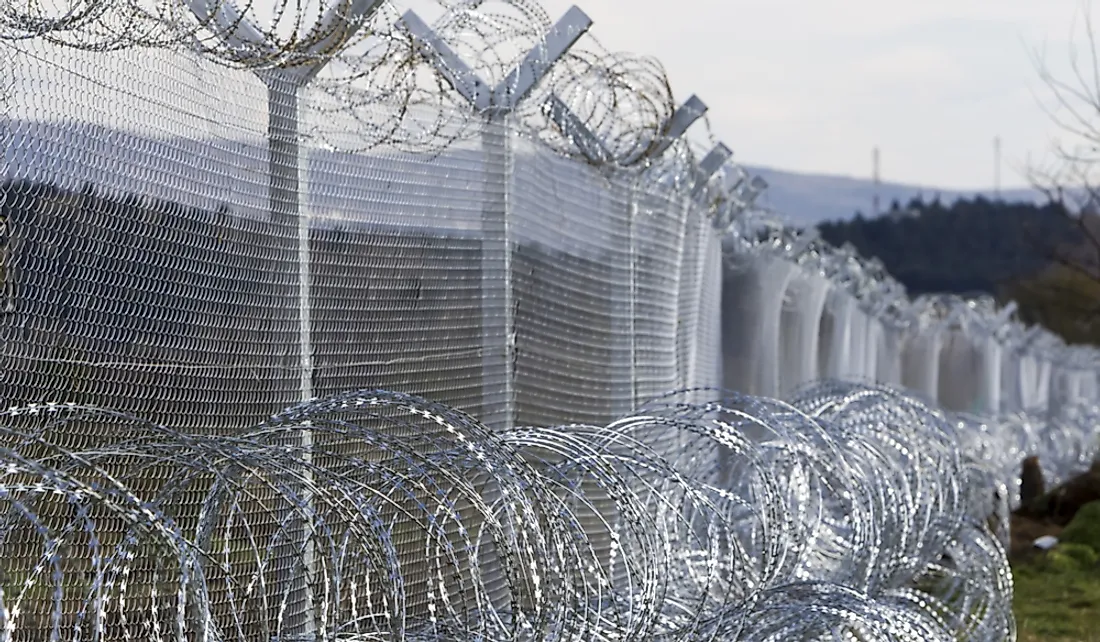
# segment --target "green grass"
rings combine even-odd
[[[1073,564],[1076,555],[1042,556],[1029,561],[1013,563],[1015,587],[1014,606],[1020,642],[1100,642],[1100,567],[1085,560]]]

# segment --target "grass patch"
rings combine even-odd
[[[1030,560],[1013,563],[1015,585],[1014,606],[1020,642],[1100,642],[1100,566],[1086,556],[1082,556],[1074,562],[1077,555],[1042,555]]]

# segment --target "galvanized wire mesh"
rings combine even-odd
[[[550,17],[530,2],[443,2],[432,30],[470,69],[445,69],[391,6],[364,1],[242,4],[113,1],[0,3],[0,401],[0,542],[0,639],[255,639],[570,640],[822,639],[837,635],[923,640],[1012,638],[1009,580],[1000,543],[1020,457],[1038,453],[1052,478],[1063,479],[1095,457],[1096,377],[1088,354],[1004,332],[1005,322],[985,303],[928,299],[902,305],[881,267],[777,225],[757,227],[742,189],[710,186],[691,145],[668,137],[674,102],[656,61],[604,51],[586,35],[516,104],[507,103],[529,69],[513,72],[529,50],[546,49]],[[853,379],[901,383],[959,415],[891,389],[852,384]],[[545,109],[552,95],[583,127],[566,128]],[[770,400],[822,376],[849,380],[802,389],[787,403]],[[498,88],[487,102],[460,95],[477,76],[477,89]],[[716,225],[732,225],[729,263]],[[722,384],[763,397],[715,393]]]
[[[536,143],[517,139],[511,177],[511,231],[515,244],[512,264],[516,333],[516,424],[521,425],[551,425],[569,421],[599,423],[634,406],[632,385],[633,355],[631,292],[633,257],[631,250],[631,176],[603,175],[593,168],[564,159]]]
[[[601,425],[659,391],[695,382],[677,359],[695,358],[695,347],[676,315],[698,313],[696,262],[686,281],[665,278],[698,250],[683,247],[683,222],[691,211],[696,246],[718,236],[678,187],[656,185],[639,170],[600,171],[530,137],[535,111],[492,123],[425,90],[394,69],[418,56],[397,31],[389,44],[357,40],[371,55],[356,63],[351,48],[312,86],[298,87],[269,68],[316,63],[284,34],[243,52],[223,45],[207,26],[181,34],[156,16],[154,32],[115,32],[109,22],[128,7],[112,5],[96,16],[73,15],[68,26],[15,16],[27,33],[4,35],[5,75],[18,91],[4,94],[2,192],[4,306],[0,314],[0,398],[19,418],[49,416],[50,445],[88,477],[110,479],[134,505],[113,506],[57,477],[34,450],[13,474],[47,479],[38,486],[83,505],[75,522],[37,521],[42,547],[10,561],[6,595],[49,565],[91,565],[92,571],[61,569],[6,602],[5,624],[20,637],[66,639],[86,630],[104,638],[199,632],[211,638],[268,639],[346,634],[517,639],[537,630],[579,640],[603,627],[604,579],[584,576],[582,532],[541,511],[558,501],[501,470],[525,464],[492,448],[481,455],[422,436],[427,416],[357,419],[347,405],[286,411],[257,430],[250,427],[296,401],[368,385],[413,391],[475,414],[491,427],[582,420]],[[619,109],[617,153],[630,162],[652,139],[628,140]],[[34,522],[50,506],[16,500],[11,509]],[[654,327],[646,351],[636,349],[635,327],[642,318]],[[653,224],[634,226],[635,212],[651,202]],[[130,548],[148,539],[150,571]],[[96,570],[102,546],[114,550],[108,570]],[[74,528],[91,537],[55,550]],[[544,26],[537,21],[517,29],[521,42]],[[644,288],[656,307],[634,306]],[[362,83],[390,73],[391,86]]]
[[[410,152],[386,145],[359,146],[363,123],[403,108],[405,122],[434,123],[440,109],[383,103],[349,108],[323,86],[287,93],[201,55],[166,49],[84,52],[34,38],[3,42],[9,70],[26,88],[5,101],[3,191],[5,312],[0,320],[4,348],[1,398],[8,404],[70,400],[109,406],[202,431],[224,432],[302,397],[370,384],[418,392],[476,413],[490,422],[555,423],[567,419],[556,408],[570,407],[571,419],[601,422],[631,407],[640,396],[699,381],[685,379],[697,301],[699,248],[716,237],[700,213],[691,214],[690,240],[676,231],[690,207],[678,189],[652,186],[635,171],[604,172],[570,161],[520,134],[518,124],[483,125],[495,139],[460,139],[439,153]],[[638,324],[675,325],[680,316],[679,353],[654,359],[635,337]],[[513,327],[507,327],[483,301],[501,296],[512,290]],[[654,225],[633,218],[648,198],[657,208]],[[486,227],[493,207],[509,218],[508,229]],[[494,395],[512,378],[515,398]],[[683,268],[684,277],[667,282],[667,270]],[[41,100],[54,92],[73,98],[63,102]],[[308,324],[308,361],[299,347]],[[634,390],[635,376],[658,380]],[[49,91],[29,91],[33,83],[47,84]],[[448,129],[434,125],[438,138],[448,138]],[[675,309],[659,301],[675,296]]]

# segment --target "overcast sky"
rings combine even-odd
[[[1057,132],[1037,101],[1043,90],[1030,55],[1045,46],[1050,63],[1067,68],[1073,26],[1083,24],[1079,0],[744,0],[540,0],[554,19],[575,2],[594,19],[593,32],[607,48],[657,56],[664,64],[679,100],[695,92],[711,106],[712,125],[742,162],[801,171],[870,176],[873,146],[880,146],[882,178],[937,187],[984,188],[993,183],[993,138],[1002,136],[1004,187],[1026,183],[1019,169],[1046,151]]]
[[[1041,49],[1060,76],[1068,74],[1075,23],[1078,45],[1083,51],[1083,0],[598,0],[524,0],[541,3],[554,21],[575,2],[595,20],[592,32],[607,49],[655,56],[662,61],[679,101],[696,92],[708,103],[713,129],[743,163],[797,171],[870,177],[873,147],[880,147],[882,179],[935,188],[985,189],[992,186],[994,170],[993,139],[1002,137],[1002,186],[1025,185],[1022,169],[1047,155],[1058,130],[1039,103],[1050,95],[1040,80],[1033,57]],[[399,10],[435,4],[438,0],[393,0]],[[328,4],[331,0],[279,0],[292,6]],[[250,0],[258,5],[274,4],[274,0]]]

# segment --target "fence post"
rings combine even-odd
[[[684,252],[678,287],[679,317],[677,344],[679,383],[680,388],[693,388],[698,386],[697,359],[701,288],[707,234],[711,228],[702,218],[701,201],[710,182],[732,156],[732,151],[723,143],[719,142],[706,154],[692,173],[691,197],[688,201],[688,211],[684,221]]]
[[[303,166],[299,143],[300,86],[291,78],[275,73],[262,76],[268,90],[269,206],[271,221],[279,231],[296,229],[297,243],[287,249],[297,267],[297,291],[296,298],[298,314],[298,356],[300,401],[313,398],[313,382],[310,256],[309,235],[310,218],[308,205],[303,208],[301,197],[303,182],[308,186],[308,168]]]
[[[825,304],[831,288],[831,283],[812,271],[800,269],[793,275],[781,296],[786,297],[787,293],[792,293],[793,304],[791,312],[798,325],[791,325],[785,322],[784,315],[780,313],[780,336],[783,344],[778,351],[782,356],[781,369],[777,390],[780,395],[787,395],[799,387],[818,378],[820,329]]]
[[[627,191],[627,219],[626,223],[627,249],[626,273],[629,286],[625,309],[616,312],[616,319],[625,314],[617,333],[625,335],[617,337],[621,349],[629,360],[627,397],[630,401],[614,411],[618,414],[632,411],[641,400],[638,377],[639,358],[637,324],[638,310],[638,219],[641,190],[640,182],[647,174],[643,171],[630,179]],[[706,103],[693,94],[673,113],[664,127],[660,142],[646,153],[650,158],[657,157],[668,151],[707,110]],[[574,142],[587,157],[586,151],[595,148],[605,157],[609,156],[603,146],[590,131],[585,128],[580,131],[580,141]],[[554,105],[555,109],[551,114],[560,113],[562,117],[554,118],[554,122],[561,126],[564,132],[572,114]]]
[[[635,356],[636,352],[635,301],[635,255],[636,183],[633,179],[625,180],[619,175],[610,180],[611,206],[610,220],[613,243],[606,254],[611,265],[612,283],[610,295],[610,329],[611,333],[609,381],[610,395],[608,406],[611,419],[629,414],[637,405]]]
[[[301,92],[382,4],[382,0],[338,0],[326,12],[314,29],[323,35],[286,67],[267,66],[253,70],[268,89],[269,206],[272,223],[281,229],[296,229],[297,243],[287,242],[287,255],[297,267],[296,292],[287,294],[298,310],[298,342],[299,400],[304,401],[314,398],[313,371],[310,221],[308,202],[303,209],[302,183],[308,184],[308,160],[302,157],[299,132]],[[289,608],[285,625],[279,624],[284,638],[294,640],[313,640],[318,634],[311,579],[316,573],[315,553],[309,526],[299,523],[287,544],[281,545],[278,554],[293,556],[296,549],[301,551],[302,569],[297,574],[292,564],[276,579],[285,592]],[[281,52],[270,46],[262,32],[228,0],[185,0],[200,23],[208,26],[227,45],[243,55],[252,52],[262,59],[276,60]],[[299,491],[306,508],[312,508],[308,467],[312,460],[312,433],[302,429],[297,437],[307,469],[302,472],[306,479]]]
[[[1041,326],[1031,326],[1017,338],[1013,351],[1015,355],[1016,373],[1016,391],[1018,398],[1019,409],[1028,412],[1035,410],[1037,403],[1037,389],[1039,385],[1039,364],[1034,354],[1033,343],[1041,337],[1043,330]]]
[[[298,281],[300,397],[303,401],[313,398],[313,375],[310,274],[309,213],[302,210],[302,182],[308,179],[308,168],[301,154],[299,139],[300,91],[310,83],[329,61],[382,5],[382,0],[338,0],[328,10],[314,30],[325,35],[299,54],[300,59],[282,67],[266,66],[253,70],[268,88],[269,206],[273,223],[297,228],[298,242],[293,254],[298,267]],[[236,7],[231,0],[185,0],[200,23],[208,26],[227,45],[244,55],[252,51],[260,59],[275,60],[280,53],[271,47],[262,33]]]
[[[516,348],[512,269],[512,238],[510,226],[510,163],[512,156],[511,134],[508,114],[499,114],[485,119],[482,124],[481,143],[486,165],[484,188],[486,195],[481,217],[482,233],[481,270],[482,280],[482,351],[483,421],[490,427],[506,430],[513,426],[516,410],[515,382]]]
[[[638,233],[639,201],[640,197],[638,176],[629,181],[628,196],[628,266],[629,288],[627,313],[629,322],[629,385],[630,407],[625,411],[630,412],[642,401],[640,397],[638,377],[639,367],[639,355],[637,330],[638,270]]]
[[[850,293],[840,288],[834,288],[826,298],[825,308],[830,320],[829,335],[826,339],[829,346],[826,360],[818,365],[822,378],[846,380],[850,369],[853,319],[856,309],[856,301]]]
[[[1011,335],[1004,339],[1002,346],[1001,373],[1000,377],[1002,402],[1001,406],[1002,412],[1015,412],[1021,410],[1022,406],[1021,399],[1021,379],[1019,355],[1016,348],[1015,337]]]
[[[485,201],[482,212],[482,351],[483,423],[499,431],[511,428],[515,419],[515,363],[517,355],[511,268],[512,240],[510,230],[510,188],[513,153],[511,147],[512,127],[511,116],[520,102],[529,94],[551,68],[591,26],[592,20],[574,5],[496,88],[491,89],[411,9],[402,16],[400,23],[427,55],[439,74],[484,117],[481,129],[481,147],[486,156]],[[503,354],[495,348],[503,340]],[[501,376],[499,386],[489,385]]]
[[[1003,340],[1003,329],[1007,326],[1016,310],[1016,302],[1010,302],[988,320],[987,326],[979,336],[982,374],[982,386],[980,390],[980,407],[983,413],[995,415],[999,414],[1004,410],[1003,381],[1002,383],[1003,362],[1006,358]]]

